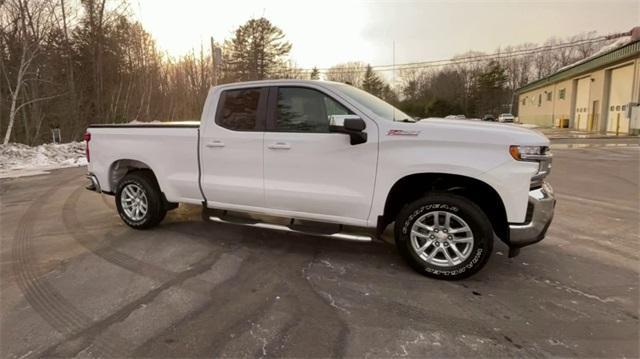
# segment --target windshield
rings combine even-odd
[[[370,94],[367,92],[346,84],[335,84],[339,89],[369,109],[377,115],[384,119],[403,122],[416,122],[413,118],[390,104],[375,96]]]

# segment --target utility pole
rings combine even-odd
[[[210,37],[211,51],[212,72],[213,82],[213,86],[217,86],[217,81],[216,60],[216,50],[213,37]]]

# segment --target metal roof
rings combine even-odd
[[[566,68],[546,77],[530,83],[516,90],[517,93],[520,94],[564,80],[593,70],[624,59],[640,54],[640,39],[620,47],[616,48],[610,51],[597,56],[584,62],[580,62],[570,67]]]

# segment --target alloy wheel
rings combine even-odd
[[[471,254],[473,248],[474,240],[473,234],[468,224],[460,217],[455,214],[444,211],[431,211],[418,218],[414,223],[411,229],[410,238],[412,247],[416,254],[423,260],[432,265],[443,267],[452,267],[463,263]]]

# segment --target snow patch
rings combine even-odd
[[[144,124],[157,123],[161,123],[161,121],[157,120],[149,121],[145,121],[131,120],[133,121],[129,121],[128,124]]]
[[[557,70],[557,72],[570,68],[589,61],[596,57],[620,47],[624,46],[632,42],[633,40],[632,36],[623,36],[610,43],[603,45],[600,49],[590,56],[588,57],[565,66]]]
[[[85,147],[85,142],[73,142],[62,144],[45,144],[34,147],[22,144],[12,143],[5,145],[0,145],[0,178],[17,177],[28,175],[43,174],[47,170],[70,167],[86,166]]]

